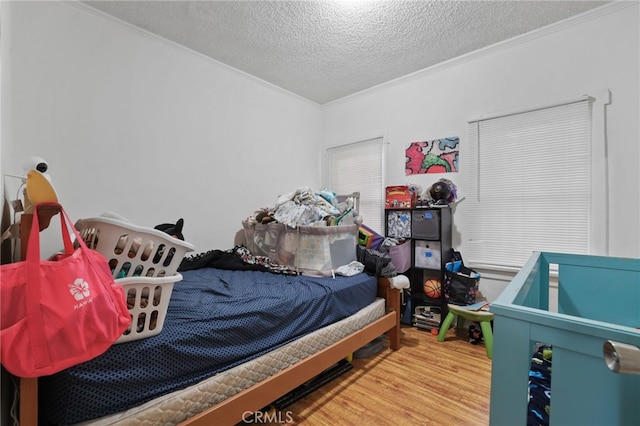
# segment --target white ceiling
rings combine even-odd
[[[322,104],[372,87],[462,55],[568,18],[610,2],[602,1],[366,1],[165,1],[128,0],[124,1],[88,1],[84,2],[101,11],[313,101]]]

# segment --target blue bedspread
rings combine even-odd
[[[40,379],[40,409],[42,424],[64,424],[84,421],[128,409],[165,394],[189,386],[215,374],[259,356],[313,331],[347,317],[373,302],[376,296],[376,278],[361,273],[353,277],[320,278],[304,276],[290,276],[254,271],[229,271],[209,268],[182,272],[184,280],[175,284],[162,331],[157,336],[115,345],[99,357],[54,375]]]

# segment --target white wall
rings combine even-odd
[[[441,177],[451,178],[464,196],[469,165],[466,160],[467,120],[485,115],[562,99],[604,89],[611,89],[612,103],[607,108],[607,157],[609,176],[609,255],[640,258],[640,172],[639,97],[640,93],[639,40],[639,9],[637,2],[615,5],[544,30],[415,74],[324,106],[323,140],[325,147],[362,139],[372,134],[383,134],[388,144],[388,184],[416,183],[426,188]],[[460,136],[460,173],[413,176],[404,176],[404,151],[410,142],[440,138],[450,136]],[[497,295],[511,275],[483,271],[481,289],[491,299]],[[454,245],[464,253],[464,241],[466,209],[463,200],[454,210]]]
[[[94,12],[84,6],[48,2],[2,2],[2,93],[4,98],[2,151],[3,173],[21,173],[20,163],[26,156],[37,155],[49,160],[51,175],[61,202],[73,219],[99,215],[108,210],[117,212],[139,225],[151,226],[185,217],[185,239],[196,245],[196,251],[231,248],[236,231],[242,228],[241,221],[260,207],[273,206],[278,195],[304,185],[317,187],[320,183],[321,113],[318,105],[182,48]],[[11,181],[7,193],[14,198],[17,182]]]
[[[48,158],[59,198],[73,218],[98,215],[107,210],[115,211],[140,224],[149,226],[185,217],[185,234],[198,251],[229,247],[241,220],[259,207],[272,205],[277,195],[301,185],[320,186],[320,160],[323,148],[383,135],[389,144],[388,184],[414,182],[426,187],[443,175],[404,176],[404,149],[409,142],[451,136],[461,137],[461,173],[448,175],[465,194],[465,163],[466,120],[481,115],[568,97],[594,90],[611,89],[612,103],[607,110],[610,255],[640,257],[639,120],[639,62],[638,5],[617,4],[602,11],[447,63],[324,106],[319,106],[208,59],[81,7],[55,2],[2,2],[2,173],[21,173],[19,163],[29,154]],[[455,210],[454,245],[464,252],[465,206],[463,201]],[[13,198],[17,183],[10,181],[7,192]]]

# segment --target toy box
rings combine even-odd
[[[386,187],[385,204],[385,209],[402,208],[414,208],[416,203],[417,194],[410,190],[409,186],[403,185],[405,186],[390,186]]]

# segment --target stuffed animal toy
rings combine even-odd
[[[184,237],[182,233],[184,222],[183,218],[181,218],[174,224],[170,223],[166,223],[155,226],[154,229],[162,231],[174,237],[184,241]]]

